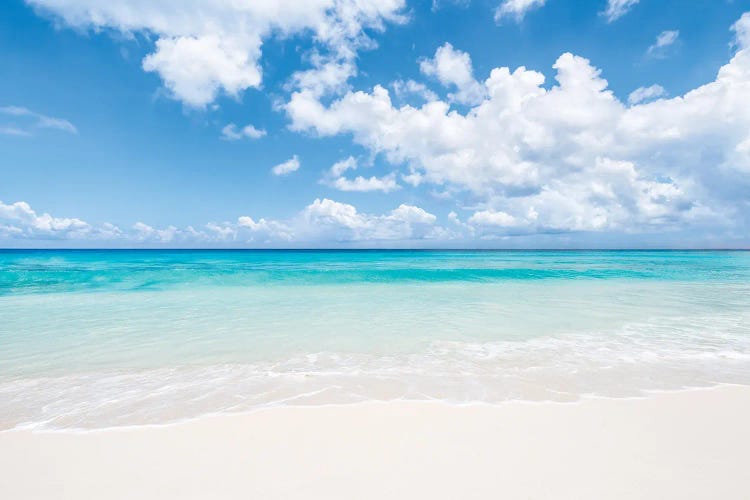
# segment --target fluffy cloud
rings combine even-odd
[[[105,224],[100,227],[95,227],[84,221],[77,218],[66,218],[54,217],[48,213],[38,214],[28,203],[21,201],[10,204],[6,204],[0,201],[0,238],[7,239],[81,239],[104,238],[117,238],[121,233],[120,229],[111,224]]]
[[[373,215],[360,213],[353,205],[338,202],[328,199],[317,199],[302,211],[300,220],[304,221],[302,232],[307,240],[321,239],[335,241],[407,240],[433,237],[438,234],[433,226],[436,221],[435,216],[418,207],[404,204],[384,215]]]
[[[476,104],[482,100],[484,92],[483,86],[474,79],[470,55],[465,52],[454,49],[450,43],[446,43],[438,48],[433,58],[421,61],[420,70],[426,75],[437,78],[443,85],[456,87],[457,93],[448,95],[451,100],[465,104]]]
[[[607,6],[605,10],[602,14],[606,17],[608,24],[618,19],[623,16],[633,8],[641,0],[608,0]]]
[[[347,171],[356,169],[358,167],[358,163],[355,158],[351,156],[347,158],[334,163],[330,169],[330,175],[335,178],[339,177]]]
[[[432,214],[427,212],[423,209],[412,205],[402,204],[391,212],[391,217],[397,220],[415,224],[434,224],[438,218]]]
[[[345,159],[335,163],[330,169],[326,176],[322,180],[323,183],[341,191],[356,192],[361,192],[380,191],[386,193],[400,189],[401,186],[396,182],[395,174],[391,174],[380,178],[373,176],[369,177],[357,176],[352,179],[345,177],[344,173],[349,170],[355,170],[359,167],[356,158],[350,157]]]
[[[380,178],[373,176],[367,178],[362,176],[358,176],[352,179],[341,177],[334,179],[330,185],[336,189],[341,191],[358,192],[380,191],[386,193],[399,189],[400,187],[396,181],[394,175],[390,175]]]
[[[616,98],[597,69],[586,59],[566,52],[555,61],[556,85],[547,88],[543,74],[524,68],[495,68],[482,84],[484,99],[463,113],[444,101],[431,101],[418,106],[394,104],[387,89],[377,84],[371,91],[352,91],[326,104],[307,91],[295,92],[286,106],[294,130],[309,131],[324,137],[350,133],[354,141],[386,159],[395,171],[419,183],[431,183],[465,195],[480,207],[474,223],[496,221],[537,232],[582,231],[661,231],[701,225],[724,226],[743,223],[750,217],[747,194],[750,184],[750,56],[747,15],[734,26],[739,50],[713,81],[680,97],[637,103],[658,93],[656,88],[634,94],[630,107]]]
[[[78,133],[77,128],[70,122],[64,119],[47,116],[19,106],[6,106],[0,108],[0,115],[4,115],[15,121],[13,125],[5,125],[0,127],[0,133],[8,135],[31,136],[35,129],[51,129],[74,134]]]
[[[386,22],[403,22],[403,0],[279,0],[275,1],[175,0],[122,0],[115,2],[95,0],[25,0],[31,5],[67,25],[78,29],[111,30],[129,36],[138,32],[156,38],[154,51],[143,59],[143,69],[159,75],[172,96],[189,106],[201,108],[210,103],[221,93],[236,97],[246,89],[260,87],[262,80],[261,58],[263,41],[271,36],[288,37],[296,35],[310,36],[324,53],[313,61],[313,70],[297,75],[298,82],[306,88],[319,89],[336,85],[353,74],[352,62],[359,48],[373,46],[366,30],[382,30]]]
[[[239,232],[249,231],[250,234],[249,241],[267,241],[278,240],[289,241],[293,240],[293,232],[291,228],[283,222],[261,218],[257,222],[251,216],[240,216],[237,223]]]
[[[352,205],[324,198],[315,200],[289,220],[255,219],[249,216],[240,216],[236,222],[209,223],[199,230],[191,226],[181,229],[171,226],[164,228],[155,228],[140,222],[134,225],[131,233],[121,236],[129,240],[147,244],[209,244],[226,243],[234,245],[269,245],[338,243],[385,240],[402,240],[444,237],[447,233],[436,225],[437,217],[418,207],[404,204],[385,214],[377,215],[360,212]]]
[[[743,14],[739,20],[734,23],[731,29],[735,34],[735,44],[741,48],[746,48],[750,47],[750,12],[748,12]]]
[[[666,90],[661,86],[657,84],[647,87],[641,87],[630,93],[628,97],[628,103],[632,105],[659,98],[666,95]]]
[[[494,15],[496,23],[507,17],[513,17],[518,23],[522,20],[528,11],[541,7],[546,3],[546,0],[503,0],[496,9]]]
[[[158,227],[139,221],[124,231],[110,223],[95,226],[76,218],[59,218],[46,213],[39,214],[23,201],[10,204],[0,203],[0,241],[63,240],[86,246],[112,245],[117,246],[167,246],[171,247],[208,245],[249,246],[285,246],[289,244],[312,245],[335,243],[412,240],[455,237],[458,233],[450,233],[438,225],[436,216],[417,206],[402,204],[389,212],[379,215],[359,212],[353,205],[325,199],[317,199],[287,220],[279,220],[263,218],[255,219],[247,215],[238,217],[235,222],[210,222],[201,227],[188,226],[181,228],[171,225]]]
[[[428,88],[425,84],[411,80],[395,80],[392,84],[395,94],[401,99],[406,99],[410,96],[416,96],[426,101],[433,101],[438,99],[437,94]]]
[[[279,176],[283,176],[288,175],[296,171],[300,168],[300,162],[297,155],[294,155],[293,157],[286,161],[276,165],[272,167],[271,171],[274,175]]]
[[[133,236],[135,240],[143,242],[146,241],[168,243],[174,241],[180,231],[172,225],[162,229],[155,228],[142,222],[136,222],[132,228],[134,232]]]
[[[518,224],[517,219],[511,215],[504,212],[498,212],[491,210],[476,211],[469,219],[468,223],[473,225],[484,226],[512,227]]]
[[[242,91],[250,87],[258,87],[261,82],[261,70],[255,61],[259,56],[259,44],[250,43],[246,46],[229,39],[215,35],[207,35],[199,37],[187,36],[159,39],[156,43],[156,51],[144,58],[142,66],[145,71],[159,73],[171,95],[191,106],[201,107],[213,101],[221,88],[228,95],[237,98]]]
[[[244,138],[257,139],[264,137],[266,134],[266,130],[255,128],[251,123],[241,128],[233,123],[231,123],[222,128],[221,135],[222,139],[230,141],[236,141]]]
[[[656,58],[662,58],[666,56],[667,48],[674,45],[679,39],[679,30],[668,30],[660,33],[657,37],[655,43],[648,47],[647,54],[648,56]]]

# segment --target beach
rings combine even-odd
[[[0,500],[301,499],[750,500],[750,101],[750,0],[701,1],[393,0],[9,0],[0,5],[0,52],[7,77],[0,83]]]
[[[743,498],[750,489],[746,471],[750,456],[750,255],[746,252],[200,251],[2,251],[0,265],[0,499],[222,498],[552,498]]]
[[[750,456],[750,387],[725,387],[657,394],[633,399],[587,399],[574,403],[540,403],[510,402],[497,405],[451,405],[439,402],[398,402],[308,407],[277,407],[240,415],[208,416],[172,425],[130,427],[84,432],[12,430],[0,433],[0,497],[10,499],[53,498],[63,499],[202,498],[430,498],[434,499],[471,498],[588,499],[745,498],[750,488],[747,466]]]

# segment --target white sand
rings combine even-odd
[[[52,498],[57,499],[232,498],[322,498],[329,499],[396,498],[457,499],[480,498],[628,499],[750,498],[750,387],[726,387],[717,389],[665,394],[638,400],[590,400],[572,404],[538,404],[510,403],[498,406],[457,407],[439,403],[371,403],[349,406],[270,409],[246,415],[211,417],[169,426],[134,428],[81,433],[13,431],[0,433],[0,499]]]

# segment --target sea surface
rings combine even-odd
[[[247,411],[271,405],[310,405],[381,400],[441,400],[457,404],[498,403],[512,400],[569,402],[588,397],[633,397],[661,391],[729,384],[750,385],[750,253],[738,251],[169,251],[20,251],[0,250],[0,428],[89,429],[115,426],[166,423],[208,414]]]

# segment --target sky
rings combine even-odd
[[[259,248],[750,248],[750,0],[255,0],[5,0],[0,7],[0,248],[122,247]]]

